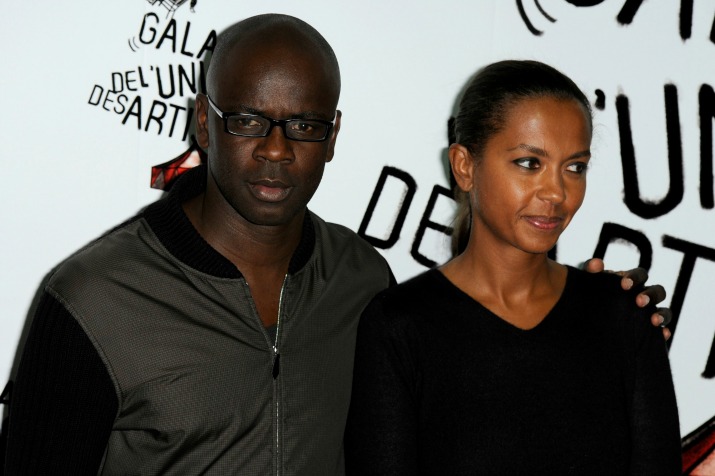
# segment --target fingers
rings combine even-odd
[[[669,340],[673,333],[666,327],[670,322],[672,318],[672,311],[668,308],[658,308],[655,313],[651,314],[651,322],[653,326],[661,326],[664,338],[666,341]]]
[[[589,272],[594,273],[602,272],[606,268],[602,259],[596,258],[592,258],[585,263],[584,269]]]
[[[669,325],[672,319],[672,311],[668,308],[658,308],[655,313],[653,313],[651,317],[651,321],[654,326],[662,326],[664,327]]]
[[[666,291],[662,285],[652,285],[644,288],[638,295],[636,299],[637,304],[639,307],[643,307],[650,303],[657,304],[661,303],[666,297]],[[626,289],[624,285],[622,280],[622,286]],[[667,312],[670,312],[669,308]]]
[[[643,268],[638,267],[627,271],[616,273],[623,276],[621,283],[624,290],[628,290],[635,285],[644,285],[648,278],[648,272]],[[663,300],[661,299],[653,302],[659,302]],[[652,300],[654,296],[649,294]]]

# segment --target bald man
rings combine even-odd
[[[332,159],[341,119],[337,106],[341,78],[335,54],[322,36],[304,21],[281,15],[261,15],[235,24],[220,35],[208,72],[207,93],[196,96],[197,141],[208,153],[208,163],[183,175],[165,198],[148,206],[144,212],[95,241],[58,266],[45,289],[24,352],[12,398],[7,467],[8,474],[101,474],[334,475],[343,473],[342,439],[350,393],[355,332],[359,314],[373,295],[390,284],[392,276],[386,261],[351,230],[325,222],[305,208],[320,182],[325,165]]]

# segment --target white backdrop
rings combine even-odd
[[[558,260],[574,265],[594,255],[603,228],[624,227],[652,247],[651,281],[665,285],[673,309],[682,307],[670,353],[684,436],[715,415],[715,380],[703,377],[715,336],[711,277],[715,271],[715,222],[712,204],[712,145],[706,134],[701,153],[701,134],[711,129],[715,100],[707,97],[715,70],[715,44],[710,38],[715,12],[712,2],[529,0],[366,1],[338,2],[333,0],[252,2],[199,0],[192,10],[188,1],[131,0],[52,2],[3,1],[0,10],[0,88],[3,92],[0,215],[3,231],[0,244],[2,319],[0,323],[0,383],[7,380],[34,295],[44,276],[65,256],[160,196],[149,184],[150,167],[181,154],[189,143],[182,138],[195,90],[200,80],[202,49],[213,33],[244,17],[271,11],[293,14],[313,24],[333,46],[341,63],[343,123],[336,154],[310,207],[326,219],[359,229],[384,166],[392,168],[364,233],[375,241],[396,241],[383,251],[400,281],[425,269],[423,262],[448,259],[445,235],[430,225],[415,246],[421,221],[449,224],[452,200],[440,194],[432,210],[427,204],[435,186],[448,187],[444,158],[447,122],[463,84],[478,67],[503,57],[545,60],[570,75],[596,104],[594,151],[586,203],[558,245]],[[612,242],[604,255],[609,268],[624,269],[639,265],[639,248],[624,242]],[[619,131],[619,116],[631,132],[638,177],[623,177],[629,156]],[[393,226],[401,205],[407,213],[401,227]],[[666,129],[666,95],[671,98],[670,131]]]

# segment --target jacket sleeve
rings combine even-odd
[[[633,397],[631,406],[632,454],[630,474],[645,475],[678,475],[682,473],[681,440],[676,399],[665,342],[660,329],[651,327],[649,316],[655,311],[652,307],[645,310],[639,310],[633,321],[635,336],[633,342],[635,355],[634,363]]]
[[[414,365],[401,326],[385,316],[378,296],[363,312],[358,328],[351,403],[346,429],[345,445],[346,463],[346,475],[379,475],[383,476],[412,475],[417,473],[418,454],[417,449],[417,429],[418,419],[416,402],[414,393],[415,383]]]
[[[105,451],[119,403],[112,382],[105,366],[91,342],[81,327],[61,303],[45,292],[41,298],[24,349],[11,397],[5,470],[7,475],[38,474],[97,474]]]

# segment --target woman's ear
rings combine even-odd
[[[457,185],[461,190],[468,193],[472,190],[474,174],[474,160],[469,150],[464,145],[454,143],[449,148],[449,158],[453,175]]]

